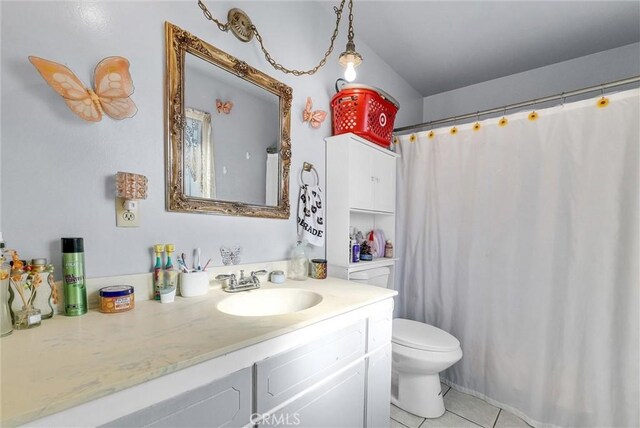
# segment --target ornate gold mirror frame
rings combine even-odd
[[[287,219],[290,215],[289,198],[289,177],[291,153],[290,130],[292,94],[292,88],[257,70],[240,60],[203,41],[169,22],[165,22],[166,52],[166,69],[165,130],[167,138],[166,151],[166,206],[168,211]],[[184,97],[185,53],[191,54],[227,71],[279,97],[280,139],[278,146],[280,171],[278,206],[255,205],[239,202],[225,201],[194,197],[185,194],[183,180],[184,174],[182,161],[184,130],[186,123]]]

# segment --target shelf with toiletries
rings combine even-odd
[[[385,267],[394,266],[395,262],[399,260],[398,258],[378,258],[371,261],[362,261],[355,263],[351,263],[347,266],[350,272],[355,272],[370,269],[381,267]]]
[[[393,256],[383,258],[384,250],[380,250],[380,243],[394,245],[396,233],[395,200],[396,161],[400,155],[353,134],[345,134],[326,138],[327,167],[326,178],[326,244],[329,275],[349,279],[352,273],[384,267],[389,268],[389,287],[394,283],[395,264],[398,259]],[[352,250],[352,244],[354,240],[354,230],[362,231],[356,240],[360,245],[363,240],[375,247],[373,260],[368,261],[362,260],[354,262]],[[373,232],[375,240],[370,240],[369,236]]]

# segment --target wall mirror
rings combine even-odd
[[[165,117],[167,141],[166,148],[166,203],[168,211],[249,216],[271,218],[288,218],[290,214],[289,201],[289,176],[291,152],[290,121],[292,89],[284,84],[170,23],[165,22],[166,48],[166,100]]]

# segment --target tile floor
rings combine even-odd
[[[438,419],[426,419],[407,412],[391,404],[390,428],[413,428],[446,427],[464,428],[469,427],[502,428],[522,428],[530,427],[523,420],[505,410],[494,406],[476,397],[462,393],[441,383],[444,394],[445,414]]]

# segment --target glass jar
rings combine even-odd
[[[39,326],[41,323],[42,318],[41,311],[31,305],[23,306],[22,310],[15,311],[14,316],[14,329],[19,330],[27,329]]]
[[[299,240],[296,246],[292,252],[289,268],[289,273],[288,278],[295,280],[306,280],[308,276],[309,268],[309,262],[305,250],[306,244],[300,241]]]

